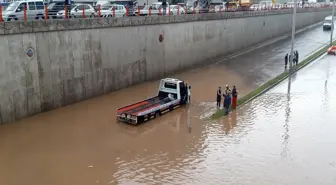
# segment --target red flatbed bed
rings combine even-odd
[[[143,112],[150,109],[163,105],[169,102],[171,102],[167,99],[161,98],[157,96],[156,96],[140,102],[136,103],[132,105],[121,108],[117,110],[118,114],[127,114],[136,116],[138,113]]]

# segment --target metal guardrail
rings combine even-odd
[[[77,4],[69,6],[56,6],[50,7],[43,5],[44,6],[39,6],[33,2],[33,5],[29,2],[21,6],[14,7],[8,6],[5,11],[0,4],[0,22],[5,21],[12,21],[21,20],[25,21],[30,20],[58,19],[91,18],[114,17],[141,16],[163,16],[178,15],[182,16],[188,14],[207,14],[214,13],[237,12],[247,12],[258,15],[262,12],[293,9],[293,5],[284,4],[266,5],[255,6],[248,9],[235,9],[223,7],[204,10],[200,8],[194,7],[190,9],[186,9],[177,5],[172,5],[164,11],[162,8],[154,9],[156,8],[147,8],[141,9],[140,7],[129,10],[130,9],[122,5],[94,6],[87,4]],[[300,4],[298,8],[301,9],[320,9],[332,7],[332,4],[322,3],[308,3],[304,4]]]

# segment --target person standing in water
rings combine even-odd
[[[228,114],[231,103],[231,91],[228,85],[226,85],[225,93],[223,94],[224,98],[224,103],[225,115],[226,115]]]
[[[296,49],[295,54],[296,58],[295,56],[296,60],[295,62],[297,63],[294,65],[298,65],[299,59],[299,55],[297,50]]]
[[[285,57],[285,69],[287,69],[287,66],[289,58],[288,53],[287,53]]]
[[[237,105],[237,98],[238,92],[234,84],[232,91],[232,108],[235,109]]]
[[[221,98],[222,94],[221,87],[219,87],[217,91],[217,107],[220,108],[221,102]]]

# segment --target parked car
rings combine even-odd
[[[211,13],[222,12],[226,10],[226,7],[223,5],[216,5],[209,7],[209,13]]]
[[[44,19],[44,4],[42,0],[25,0],[21,1],[17,1],[10,3],[8,7],[6,9],[2,14],[2,16],[3,20],[8,21],[19,20],[23,20],[24,18],[24,9],[26,6],[26,18],[31,20],[34,19]]]
[[[157,3],[152,3],[151,8],[150,6],[151,10],[152,15],[163,15],[163,9],[162,2],[155,2]],[[167,1],[166,9],[166,13],[168,16],[169,8],[170,6],[168,2]],[[172,12],[170,12],[170,15],[172,15]]]
[[[60,11],[65,9],[65,2],[54,2],[50,4],[49,4],[47,8],[48,10],[48,17],[54,19],[58,18],[57,17],[57,13]]]
[[[140,14],[141,17],[142,16],[146,16],[150,13],[149,12],[150,5],[147,5],[142,8],[137,9],[134,11],[134,15],[137,16]],[[139,12],[140,9],[140,13]]]
[[[223,8],[224,4],[223,2],[218,2],[214,3],[216,2],[211,2],[209,5],[209,11],[207,12],[212,13],[219,12],[222,6]]]
[[[84,8],[85,17],[95,17],[97,15],[95,10],[92,5],[86,4],[78,4],[74,5],[70,12],[69,18],[70,17],[76,18],[81,17],[83,17],[83,10]],[[63,10],[62,10],[58,12],[57,15],[58,18],[64,18],[65,11]]]
[[[249,9],[252,11],[257,11],[261,9],[261,5],[259,4],[252,4]]]
[[[128,9],[128,16],[132,16],[133,15],[136,8],[137,2],[136,0],[114,0],[110,1],[112,3],[110,4],[115,4],[122,5],[126,8]]]
[[[96,3],[95,7],[97,11],[98,6],[100,5],[102,7],[106,5],[111,5],[111,2],[106,0],[100,0]]]
[[[113,17],[113,8],[114,8],[114,14],[115,14],[114,16],[117,17],[124,17],[126,14],[126,8],[122,5],[112,4],[114,5],[106,5],[102,6],[101,11],[101,17]]]
[[[147,5],[142,9],[140,9],[140,16],[145,16],[149,15],[149,10],[151,13],[151,15],[161,15],[163,14],[162,3],[163,2],[156,2],[158,3],[154,3],[151,5]],[[166,12],[168,15],[169,9],[168,4],[167,6]],[[138,15],[138,10],[135,10],[134,13],[134,15]],[[172,15],[173,14],[170,10],[170,14]]]
[[[191,6],[193,7],[189,7],[187,11],[188,14],[195,14],[193,13],[198,14],[200,12],[201,8],[200,6]]]
[[[182,7],[178,5],[170,5],[170,11],[172,15],[178,15],[185,14],[185,9]]]

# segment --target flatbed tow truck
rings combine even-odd
[[[188,84],[180,80],[172,78],[164,78],[166,79],[161,79],[158,92],[158,95],[142,101],[129,105],[122,107],[117,109],[117,119],[118,121],[136,125],[140,123],[145,122],[160,116],[165,113],[172,111],[182,105],[190,103],[191,94],[190,92],[191,86],[188,86]]]

